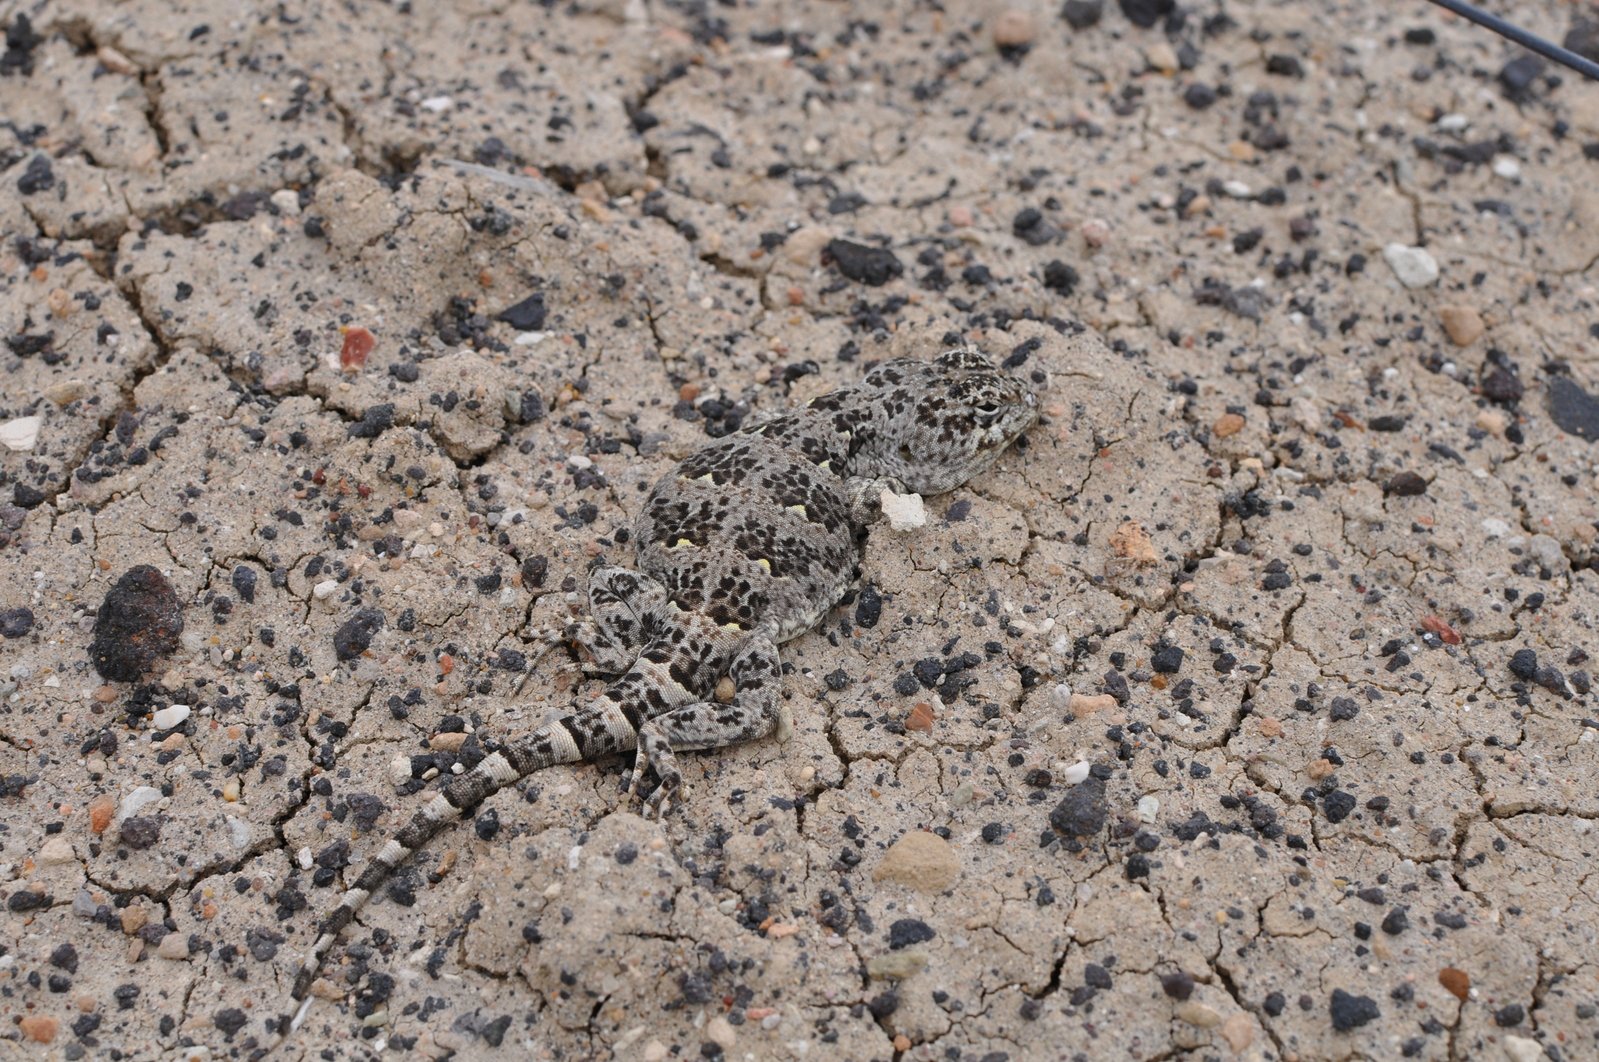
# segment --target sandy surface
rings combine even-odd
[[[0,2],[0,232],[0,1054],[10,1058],[253,1057],[269,1044],[315,920],[353,870],[444,777],[593,689],[564,658],[528,671],[526,631],[572,612],[591,559],[631,559],[622,530],[649,482],[710,435],[858,377],[865,362],[965,339],[1048,381],[1046,420],[993,473],[929,504],[925,527],[873,532],[859,594],[784,653],[794,738],[683,759],[689,796],[664,825],[643,821],[621,793],[624,763],[551,770],[501,795],[414,860],[333,953],[305,1028],[274,1057],[750,1058],[755,1059],[1590,1059],[1599,1057],[1599,785],[1590,653],[1599,653],[1594,439],[1599,427],[1599,87],[1511,65],[1518,52],[1421,4],[1228,2],[1139,29],[1115,3],[1064,6],[660,3],[267,4]],[[1579,6],[1523,3],[1521,21],[1559,39]]]

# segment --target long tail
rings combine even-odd
[[[297,1027],[309,1005],[308,992],[324,957],[342,929],[349,924],[373,892],[417,849],[494,793],[549,765],[587,761],[631,749],[637,744],[637,713],[620,706],[615,686],[591,710],[565,716],[487,755],[474,768],[452,780],[373,856],[354,884],[346,889],[337,907],[322,921],[315,942],[293,985],[292,998],[300,1004],[291,1025]]]

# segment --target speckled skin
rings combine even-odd
[[[933,494],[949,491],[987,468],[1037,417],[1037,398],[1024,382],[997,369],[976,350],[958,348],[926,362],[899,358],[870,368],[862,383],[815,398],[804,407],[710,443],[656,483],[634,527],[638,570],[601,565],[590,570],[591,619],[543,636],[549,646],[565,640],[584,649],[598,672],[618,675],[595,701],[495,751],[446,786],[376,854],[324,923],[292,990],[303,1018],[307,994],[322,957],[338,934],[392,870],[436,833],[500,789],[547,765],[586,761],[636,748],[629,795],[652,770],[659,782],[647,803],[658,814],[682,783],[673,752],[719,747],[790,730],[779,698],[781,674],[777,645],[815,627],[858,575],[859,542],[884,490]],[[734,683],[735,697],[724,705],[711,695],[724,674]]]

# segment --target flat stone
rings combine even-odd
[[[960,871],[960,859],[948,842],[934,833],[914,829],[900,837],[886,852],[873,873],[874,880],[895,882],[923,892],[938,893],[950,888],[958,878]]]

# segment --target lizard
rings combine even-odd
[[[977,348],[960,347],[925,361],[904,357],[877,362],[859,383],[813,398],[802,406],[707,443],[655,483],[630,531],[637,559],[634,569],[597,562],[588,573],[589,618],[541,633],[546,648],[566,642],[588,657],[592,671],[615,676],[595,699],[498,748],[448,783],[376,852],[323,921],[291,991],[298,1008],[288,1028],[298,1027],[309,1005],[308,991],[330,946],[375,891],[410,854],[494,793],[542,768],[636,752],[626,791],[630,803],[649,772],[658,783],[645,802],[648,814],[663,816],[682,783],[676,752],[720,748],[773,735],[787,741],[792,721],[780,698],[781,664],[777,646],[816,627],[858,578],[862,539],[886,491],[927,495],[949,492],[986,469],[1038,419],[1038,397],[1027,381],[995,367]],[[711,695],[724,675],[735,687],[730,703],[720,703]]]

